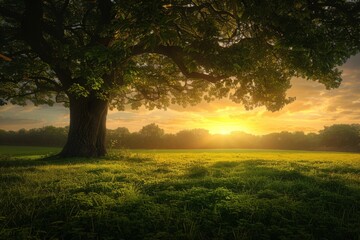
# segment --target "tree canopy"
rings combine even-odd
[[[294,1],[268,0],[261,1],[247,0],[148,0],[144,1],[92,0],[81,1],[67,0],[26,0],[22,1],[0,0],[0,104],[12,103],[23,105],[31,101],[35,104],[52,104],[56,102],[63,102],[70,107],[70,128],[69,139],[84,138],[86,131],[94,133],[84,148],[93,148],[92,153],[77,153],[73,155],[103,155],[105,150],[98,151],[103,141],[107,107],[123,110],[126,105],[137,108],[143,105],[149,108],[165,108],[172,104],[185,105],[227,97],[249,109],[263,105],[272,112],[295,100],[286,96],[286,90],[290,88],[290,78],[300,77],[320,82],[330,89],[338,87],[341,82],[341,72],[336,68],[360,50],[360,2],[347,0],[298,0]],[[85,116],[100,116],[92,122],[85,122]],[[80,141],[70,141],[72,145],[79,145]]]

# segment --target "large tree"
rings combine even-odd
[[[70,109],[70,128],[67,142],[61,153],[62,156],[103,156],[106,152],[104,142],[106,127],[107,108],[123,109],[127,104],[135,108],[144,105],[149,108],[165,108],[172,104],[195,104],[203,100],[209,101],[219,98],[227,97],[249,109],[263,105],[274,112],[293,100],[286,97],[286,90],[290,88],[290,78],[295,76],[321,82],[328,88],[338,87],[341,81],[340,72],[337,68],[360,49],[359,25],[360,21],[358,0],[178,0],[8,0],[0,0],[0,103],[25,104],[29,102],[36,104],[50,104],[63,101]]]

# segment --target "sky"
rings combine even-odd
[[[345,124],[360,123],[360,54],[349,59],[341,68],[343,81],[339,88],[327,91],[322,84],[302,79],[291,79],[292,87],[286,94],[291,97],[296,97],[296,101],[275,112],[269,112],[263,106],[247,112],[243,106],[224,99],[208,103],[204,102],[192,107],[171,106],[166,110],[149,110],[142,108],[138,110],[115,111],[109,111],[107,122],[107,128],[112,129],[119,127],[126,127],[132,132],[137,131],[147,124],[154,123],[158,125],[168,133],[175,133],[181,130],[199,128],[207,129],[211,134],[226,134],[237,131],[245,132],[258,135],[265,134],[272,132],[291,131],[317,132],[327,126],[334,124]],[[69,109],[65,108],[60,104],[52,107],[28,105],[24,107],[9,104],[0,107],[0,129],[13,130],[36,128],[52,125],[57,126],[69,126]]]

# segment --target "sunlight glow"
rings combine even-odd
[[[231,134],[232,131],[224,129],[223,129],[219,131],[219,134],[223,135],[227,135]]]
[[[208,129],[211,134],[215,134],[228,135],[234,132],[240,132],[238,131],[244,132],[248,132],[248,129],[245,127],[241,125],[231,125],[223,124],[219,123],[218,125],[207,126],[206,128]]]
[[[192,122],[191,126],[187,127],[190,129],[200,128],[208,130],[210,134],[216,134],[227,135],[231,134],[235,132],[242,132],[251,133],[252,131],[251,123],[230,115],[228,113],[229,109],[222,109],[222,111],[218,111],[210,116],[203,116],[197,115],[197,120]]]

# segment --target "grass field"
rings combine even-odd
[[[61,159],[42,158],[56,152],[60,149],[26,147],[0,147],[0,239],[356,239],[360,239],[360,154],[293,151],[255,150],[198,150],[114,151],[102,159]]]

